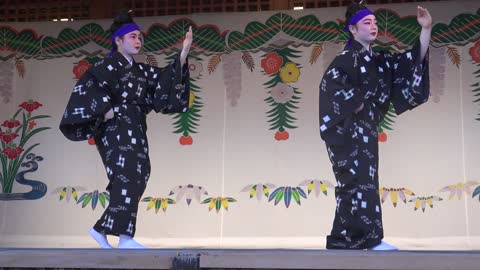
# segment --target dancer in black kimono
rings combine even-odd
[[[392,103],[397,115],[410,110],[427,101],[429,94],[429,82],[428,49],[432,24],[432,20],[428,11],[421,7],[417,7],[417,21],[422,26],[419,41],[412,49],[400,54],[391,54],[383,52],[373,52],[371,45],[378,33],[377,24],[374,13],[361,4],[353,3],[348,7],[346,14],[347,29],[351,36],[344,50],[333,61],[327,69],[320,84],[319,116],[321,138],[325,141],[328,153],[337,182],[336,191],[336,211],[332,230],[327,239],[327,249],[355,249],[396,250],[397,248],[383,241],[383,231],[378,178],[378,127]]]
[[[146,248],[134,240],[135,229],[138,205],[150,175],[150,165],[147,136],[146,115],[152,111],[164,113],[187,112],[190,91],[187,58],[192,41],[192,31],[191,26],[185,37],[182,52],[172,64],[162,69],[144,64],[136,63],[131,56],[137,54],[142,46],[142,36],[140,30],[128,13],[121,13],[114,21],[111,27],[113,48],[110,56],[103,59],[90,68],[80,79],[74,88],[60,124],[60,129],[67,138],[74,141],[86,140],[93,137],[105,167],[109,182],[107,189],[111,195],[109,205],[101,217],[90,231],[90,235],[97,241],[102,248],[111,248],[105,235],[120,236],[118,248]]]

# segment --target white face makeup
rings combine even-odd
[[[369,46],[376,38],[378,34],[377,20],[376,19],[374,15],[368,15],[363,18],[354,25],[349,27],[350,30],[355,40],[359,42],[365,46]]]
[[[115,39],[117,46],[119,52],[126,56],[130,56],[131,57],[133,55],[138,54],[142,46],[143,40],[143,38],[141,32],[137,30],[135,30],[124,35],[122,38],[118,37]]]

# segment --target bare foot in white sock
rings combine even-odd
[[[148,248],[144,246],[136,241],[131,237],[126,235],[120,235],[120,238],[118,246],[119,249],[146,249]]]
[[[101,248],[106,249],[112,249],[112,248],[108,242],[107,238],[106,238],[105,234],[98,232],[93,228],[92,227],[89,231],[90,236],[94,239],[95,239],[98,244],[99,244]]]

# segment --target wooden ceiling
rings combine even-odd
[[[133,9],[135,17],[176,15],[198,13],[221,12],[240,12],[293,9],[294,6],[302,6],[305,8],[317,8],[345,6],[352,2],[349,0],[0,0],[0,22],[18,22],[47,21],[64,19],[73,20],[113,18],[120,10],[126,10]],[[410,2],[423,2],[427,0],[369,0],[367,4],[405,3]]]

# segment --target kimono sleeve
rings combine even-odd
[[[79,141],[86,140],[95,135],[98,126],[103,122],[105,113],[112,108],[111,103],[110,88],[115,82],[114,78],[115,68],[105,60],[102,60],[86,71],[76,84],[72,92],[63,115],[59,128],[66,138],[73,141]]]
[[[155,112],[160,112],[165,114],[170,113],[176,113],[185,112],[188,110],[190,94],[190,88],[189,75],[188,60],[184,63],[183,68],[178,55],[175,60],[169,65],[162,69],[154,67],[152,76],[154,80],[153,88],[152,86],[150,90],[152,99],[153,99],[151,103]]]
[[[352,118],[355,110],[359,108],[364,100],[359,86],[354,85],[356,81],[354,67],[348,68],[348,62],[345,54],[337,57],[332,63],[326,71],[320,84],[319,106],[320,130],[321,138],[328,143],[335,144],[341,144],[343,141],[343,131],[350,121],[346,121]]]
[[[400,54],[386,57],[387,64],[390,68],[392,76],[391,97],[391,101],[394,107],[395,111],[398,115],[408,110],[410,110],[426,102],[429,96],[429,73],[428,52],[422,62],[420,58],[420,42],[418,42],[412,49]]]

